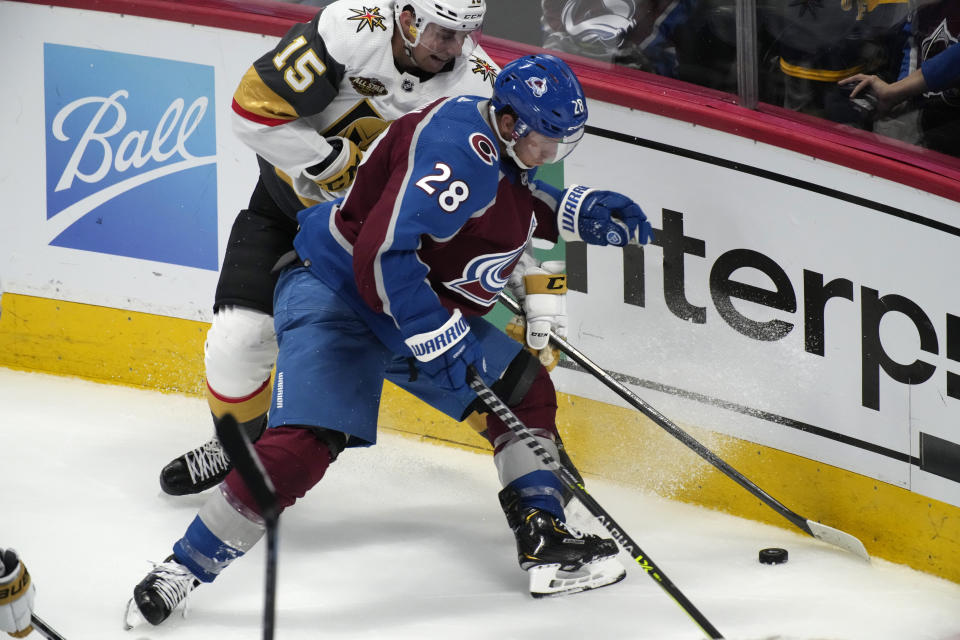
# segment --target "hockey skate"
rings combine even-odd
[[[499,497],[509,525],[516,536],[519,566],[528,572],[530,592],[534,598],[566,595],[610,585],[625,579],[626,571],[617,559],[618,547],[612,539],[579,532],[547,512],[534,508],[522,508],[517,492],[509,488],[500,492]]]
[[[195,494],[215,486],[224,480],[231,467],[230,460],[215,436],[201,446],[174,459],[163,468],[160,475],[161,488],[167,494],[177,496]]]
[[[143,621],[158,625],[168,618],[172,612],[200,582],[191,572],[171,555],[162,563],[156,564],[144,579],[134,587],[133,597],[128,601],[124,618],[124,628],[129,631]]]

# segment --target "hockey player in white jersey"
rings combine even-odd
[[[273,326],[273,293],[278,275],[271,271],[280,256],[292,249],[297,210],[342,196],[351,183],[364,151],[392,119],[442,96],[463,94],[490,95],[497,68],[477,45],[485,8],[485,0],[400,0],[371,6],[351,0],[340,0],[327,6],[311,22],[295,25],[270,52],[255,61],[239,83],[232,105],[234,133],[256,152],[261,173],[247,209],[240,212],[232,228],[215,296],[214,319],[205,343],[206,393],[214,421],[228,413],[234,414],[254,441],[264,429],[271,394],[270,373],[278,351]],[[164,466],[159,479],[163,490],[170,495],[194,494],[219,484],[230,469],[229,461],[215,437]]]

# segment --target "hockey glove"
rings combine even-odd
[[[632,241],[645,245],[651,238],[652,228],[641,208],[628,197],[616,192],[597,190],[580,185],[575,185],[566,189],[562,194],[558,208],[558,224],[561,235],[565,241],[583,241],[595,245],[625,246]]]
[[[470,331],[470,327],[463,318],[459,310],[455,310],[448,321],[435,330],[418,334],[404,340],[418,362],[418,368],[442,388],[457,394],[467,386],[467,367],[473,365],[483,374],[486,370],[486,363],[478,340]]]
[[[524,317],[516,316],[508,323],[506,330],[511,337],[527,344],[529,348],[549,371],[555,367],[558,361],[558,351],[549,344],[549,336],[551,331],[559,337],[566,337],[567,326],[565,261],[547,261],[538,266],[528,268],[523,278],[524,288],[524,295],[518,297],[524,309]]]
[[[13,549],[0,549],[0,629],[15,638],[23,638],[33,631],[31,620],[35,591],[29,574]]]
[[[326,139],[333,149],[323,161],[304,170],[304,176],[315,182],[321,189],[338,197],[343,196],[355,178],[358,167],[362,158],[362,152],[353,141],[338,136]]]

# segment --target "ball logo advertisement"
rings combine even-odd
[[[44,109],[46,160],[46,227],[49,245],[217,271],[217,177],[213,66],[63,45],[44,43]]]

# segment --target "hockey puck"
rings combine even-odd
[[[763,564],[782,564],[787,562],[788,558],[788,553],[786,549],[780,548],[766,548],[759,551],[759,562]]]

